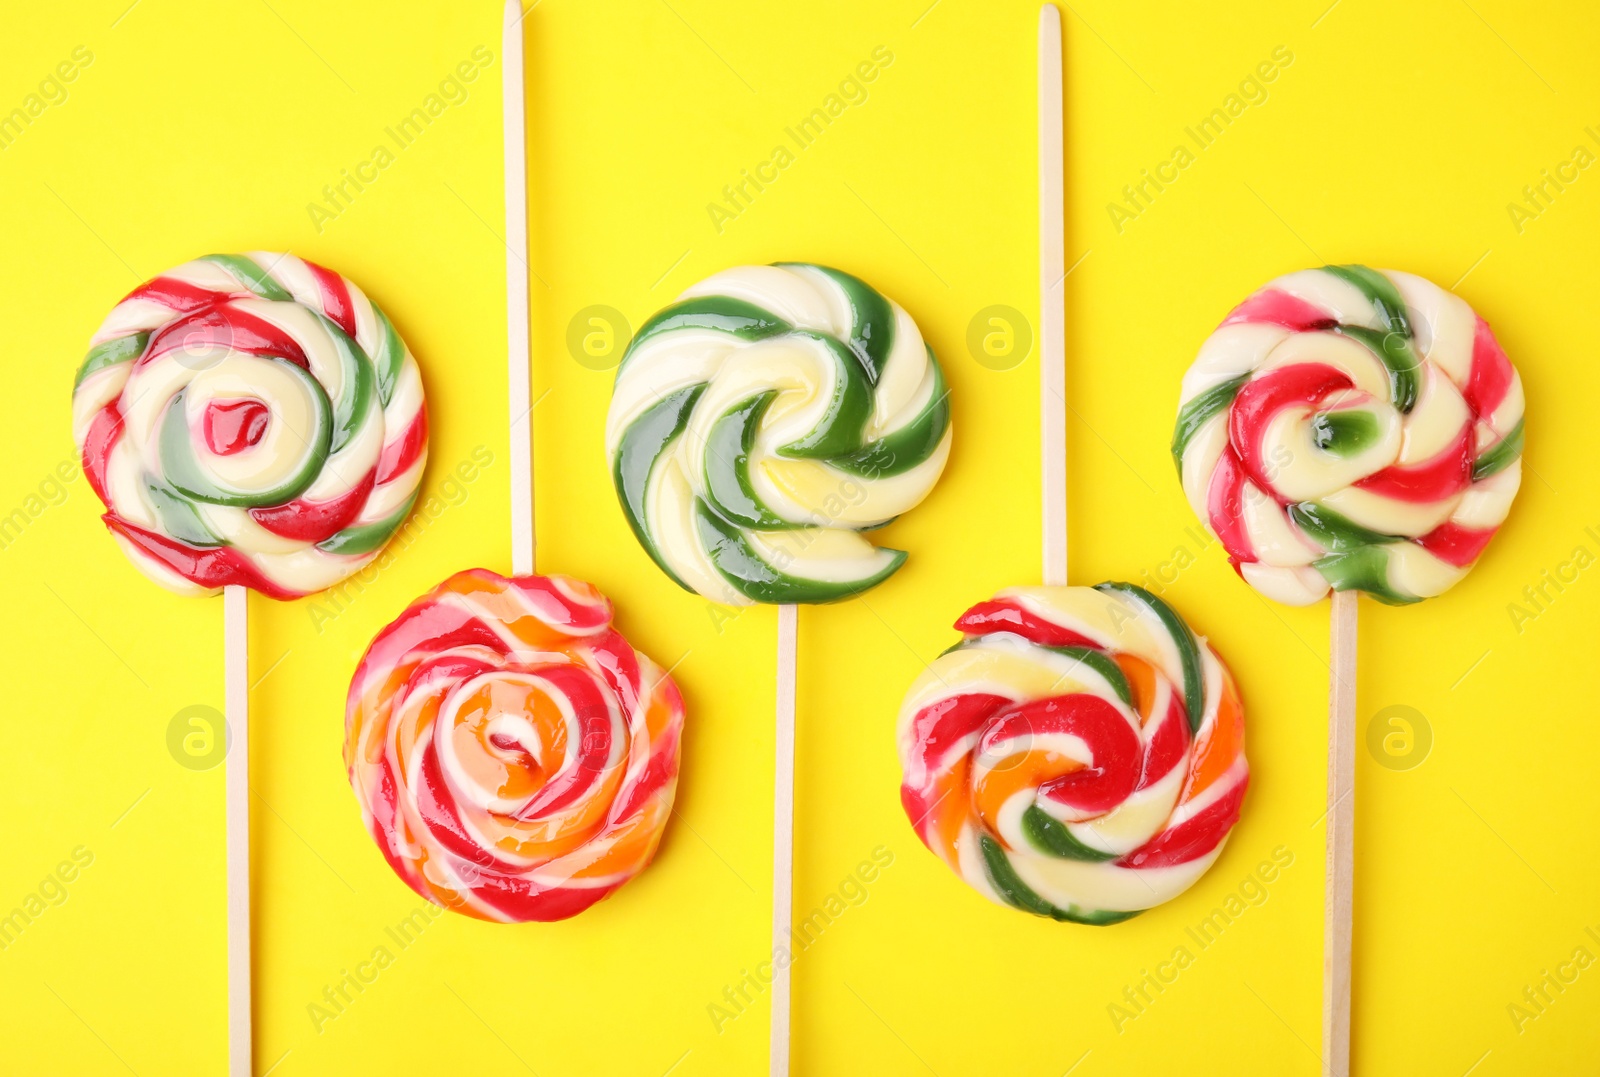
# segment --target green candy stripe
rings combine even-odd
[[[907,556],[904,551],[879,549],[893,556],[886,567],[861,579],[848,581],[818,580],[791,575],[770,564],[758,554],[738,527],[719,517],[704,501],[696,499],[696,531],[714,566],[736,591],[753,601],[772,604],[819,604],[842,600],[875,586],[899,569]]]
[[[618,367],[619,378],[639,348],[654,337],[682,329],[707,329],[727,333],[747,342],[757,341],[792,331],[793,326],[765,309],[743,300],[724,296],[703,296],[689,299],[670,305],[648,319],[635,334]]]
[[[160,521],[161,530],[175,539],[193,546],[208,548],[228,545],[225,541],[214,533],[203,521],[194,502],[146,473],[144,477],[146,496]]]
[[[828,460],[860,451],[863,445],[863,434],[872,411],[872,388],[858,356],[842,343],[824,334],[797,330],[791,335],[818,343],[834,363],[835,375],[832,392],[823,415],[815,426],[803,436],[778,448],[779,455],[794,458]]]
[[[1183,619],[1166,603],[1145,589],[1132,584],[1108,582],[1096,585],[1095,589],[1107,594],[1118,594],[1130,597],[1155,613],[1167,630],[1179,653],[1184,682],[1183,690],[1188,723],[1192,734],[1198,731],[1204,715],[1205,699],[1202,664],[1197,641],[1192,631]]]
[[[1371,412],[1360,410],[1347,410],[1319,413],[1312,421],[1313,439],[1318,448],[1331,454],[1346,458],[1353,456],[1371,447],[1379,436],[1378,422]]]
[[[315,545],[317,549],[326,553],[353,556],[365,555],[381,548],[402,524],[410,511],[417,495],[415,490],[399,510],[382,520],[368,524],[348,527]]]
[[[1471,475],[1472,482],[1478,482],[1502,471],[1521,456],[1524,446],[1524,421],[1519,419],[1512,431],[1479,457],[1474,464]]]
[[[1313,565],[1333,589],[1341,591],[1352,590],[1364,591],[1380,601],[1392,605],[1408,605],[1421,601],[1420,597],[1399,591],[1390,584],[1388,574],[1389,553],[1386,547],[1379,545],[1367,545],[1330,554],[1315,561]]]
[[[1358,289],[1373,306],[1390,331],[1399,333],[1409,339],[1413,336],[1405,304],[1393,282],[1383,274],[1364,265],[1324,265],[1323,271],[1348,283]]]
[[[1106,680],[1123,703],[1131,707],[1133,703],[1131,688],[1122,670],[1110,656],[1102,651],[1087,647],[1077,646],[1046,647],[1041,648],[1067,657],[1090,668]]]
[[[1380,545],[1404,540],[1405,536],[1398,536],[1374,531],[1357,524],[1337,512],[1315,502],[1307,501],[1287,505],[1288,515],[1295,525],[1325,549],[1334,552],[1344,552],[1375,544]]]
[[[1415,404],[1419,388],[1421,363],[1414,350],[1412,330],[1404,302],[1392,281],[1381,273],[1363,265],[1324,266],[1322,271],[1352,285],[1370,302],[1387,328],[1382,332],[1364,327],[1340,324],[1334,327],[1335,331],[1359,341],[1369,348],[1388,369],[1393,403],[1403,413],[1409,413]]]
[[[146,331],[136,333],[106,341],[92,347],[76,373],[74,387],[74,393],[85,379],[103,369],[136,359],[143,353],[151,334]]]
[[[708,499],[712,508],[725,519],[744,527],[765,530],[793,529],[804,525],[789,522],[771,512],[757,496],[749,476],[749,458],[758,425],[768,406],[778,395],[777,390],[770,390],[750,398],[727,411],[714,422],[707,437],[704,460],[704,469]]]
[[[377,304],[371,304],[377,325],[376,355],[371,356],[376,375],[381,404],[385,409],[389,405],[404,362],[405,348],[391,322]]]
[[[1409,339],[1392,332],[1386,332],[1358,326],[1340,324],[1333,327],[1335,332],[1348,337],[1367,347],[1383,364],[1388,372],[1391,396],[1398,410],[1408,414],[1415,405],[1419,390],[1421,362],[1416,355]]]
[[[823,274],[844,293],[851,307],[852,317],[849,345],[863,363],[870,383],[875,386],[880,381],[895,340],[895,319],[891,304],[883,295],[858,278],[833,268],[803,263],[774,263],[779,266],[809,268]]]
[[[646,503],[651,475],[657,462],[670,444],[682,434],[705,387],[705,383],[699,383],[671,394],[647,410],[625,430],[613,460],[613,480],[627,520],[637,539],[661,570],[686,590],[693,590],[673,571],[659,551],[648,529]]]
[[[1251,376],[1247,373],[1225,381],[1198,395],[1183,405],[1180,410],[1171,445],[1172,454],[1180,476],[1182,472],[1184,454],[1188,444],[1203,426],[1218,412],[1230,406],[1238,392]]]
[[[245,256],[230,254],[211,254],[198,260],[217,265],[225,270],[243,286],[262,299],[283,302],[293,302],[293,296],[253,260]]]
[[[1035,892],[1017,875],[1004,850],[994,838],[985,833],[979,833],[978,840],[990,881],[1003,900],[1014,907],[1062,922],[1072,922],[1091,925],[1107,925],[1121,922],[1139,914],[1138,911],[1126,912],[1085,910],[1075,905],[1065,909],[1053,905]]]
[[[1029,842],[1040,852],[1060,858],[1091,862],[1103,862],[1116,859],[1118,854],[1103,851],[1086,845],[1073,836],[1067,825],[1056,819],[1035,804],[1026,808],[1021,818],[1021,827]]]
[[[859,451],[828,461],[835,467],[850,474],[873,478],[894,476],[914,468],[929,459],[945,436],[950,421],[949,392],[933,350],[927,347],[934,383],[929,402],[916,418],[893,433],[866,443]]]
[[[336,453],[352,440],[365,423],[381,419],[381,409],[373,407],[373,395],[376,388],[376,375],[371,360],[337,324],[322,314],[313,312],[334,343],[342,370],[342,392],[333,405],[333,430],[329,453]]]

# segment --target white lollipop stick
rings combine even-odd
[[[224,587],[225,713],[225,836],[226,858],[229,1077],[252,1077],[252,1020],[250,902],[248,598],[248,589],[238,585]]]
[[[1040,372],[1042,477],[1043,583],[1048,586],[1067,585],[1067,539],[1064,304],[1064,176],[1063,88],[1060,15],[1055,5],[1047,4],[1040,9],[1038,47],[1038,177],[1039,201]]]
[[[1330,645],[1330,693],[1326,852],[1323,1045],[1324,1073],[1332,1077],[1348,1077],[1350,1065],[1351,972],[1353,917],[1355,721],[1357,670],[1358,591],[1334,591],[1331,604]]]
[[[791,943],[794,763],[798,606],[781,605],[778,612],[778,644],[777,649],[774,800],[773,969],[771,1006],[770,1071],[773,1077],[788,1077],[790,1057],[791,966],[793,957]]]
[[[512,555],[513,576],[533,574],[535,562],[531,409],[529,302],[529,270],[527,260],[527,218],[524,59],[521,0],[507,0],[503,22],[504,176],[505,192],[508,358]]]

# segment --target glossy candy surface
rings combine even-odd
[[[638,329],[619,367],[607,428],[607,446],[618,496],[634,533],[658,565],[680,585],[724,604],[824,602],[846,598],[884,580],[904,562],[905,552],[876,547],[859,533],[887,523],[922,501],[943,471],[951,440],[946,390],[938,363],[907,312],[853,276],[812,264],[730,268],[695,285]]]
[[[1195,882],[1219,855],[1240,810],[1248,782],[1242,708],[1232,677],[1213,650],[1165,603],[1137,586],[1109,583],[1093,587],[1012,588],[968,610],[955,624],[965,638],[932,663],[911,687],[901,708],[898,735],[904,809],[922,841],[986,898],[1036,914],[1090,924],[1113,924],[1176,896]]]
[[[1173,448],[1190,505],[1222,543],[1241,576],[1268,597],[1290,604],[1309,604],[1335,589],[1364,591],[1383,601],[1401,605],[1442,593],[1466,573],[1504,520],[1520,483],[1524,401],[1520,378],[1484,321],[1461,299],[1418,276],[1357,266],[1329,266],[1282,276],[1241,303],[1203,345],[1185,380]]]
[[[481,919],[507,922],[560,920],[578,914],[642,871],[654,856],[673,804],[684,706],[671,677],[612,628],[612,604],[589,584],[562,576],[505,578],[479,568],[458,573],[418,600],[377,636],[356,670],[347,701],[345,760],[368,829],[397,875],[428,900]]]
[[[249,255],[213,255],[184,264],[136,288],[105,318],[78,373],[73,394],[74,433],[86,475],[107,510],[102,517],[127,556],[153,580],[180,594],[212,594],[235,583],[284,600],[324,589],[368,564],[403,521],[417,493],[426,458],[427,426],[421,380],[415,361],[384,314],[344,277],[290,255],[257,252]]]

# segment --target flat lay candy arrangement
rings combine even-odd
[[[607,386],[552,421],[536,387],[554,361],[533,330],[555,316],[537,247],[549,217],[539,155],[554,106],[529,93],[536,47],[522,2],[508,0],[497,55],[504,116],[504,221],[494,221],[454,194],[505,249],[505,353],[453,347],[447,333],[419,333],[386,288],[286,250],[203,254],[234,238],[198,219],[185,231],[195,257],[100,301],[81,356],[50,358],[71,385],[70,437],[103,526],[101,561],[188,599],[223,598],[221,638],[182,640],[182,647],[223,656],[225,938],[227,984],[215,984],[231,1077],[293,1076],[293,1055],[265,1052],[256,993],[275,954],[251,914],[267,863],[252,848],[252,818],[270,810],[253,775],[281,770],[337,796],[370,870],[353,902],[402,901],[411,920],[461,931],[497,969],[506,1009],[489,1015],[449,990],[531,1073],[537,1070],[492,1025],[564,991],[559,971],[519,969],[495,947],[593,925],[582,960],[621,961],[604,929],[663,899],[654,881],[691,852],[741,886],[771,925],[709,1011],[717,1031],[764,1023],[769,1077],[818,1071],[797,1061],[810,1029],[830,1016],[791,970],[820,930],[796,893],[815,836],[839,825],[838,791],[807,780],[806,752],[860,754],[901,840],[893,855],[918,863],[920,891],[959,915],[883,930],[924,971],[947,949],[1029,941],[1014,961],[1069,966],[1114,952],[1143,973],[1128,996],[1137,1020],[1162,996],[1150,945],[1126,941],[1165,915],[1182,950],[1218,902],[1196,896],[1251,871],[1261,832],[1293,831],[1308,865],[1327,858],[1315,915],[1322,927],[1320,1041],[1294,1035],[1329,1077],[1348,1077],[1364,1031],[1351,1001],[1369,988],[1354,910],[1371,810],[1356,798],[1358,692],[1363,616],[1415,619],[1416,646],[1507,550],[1529,439],[1522,369],[1538,380],[1514,310],[1474,300],[1408,269],[1407,246],[1305,259],[1262,251],[1236,306],[1150,315],[1181,323],[1182,353],[1101,355],[1077,346],[1065,164],[1077,151],[1064,119],[1063,11],[1046,3],[1036,22],[1037,143],[1004,148],[1037,161],[1037,244],[997,232],[993,259],[1036,273],[1038,313],[1017,361],[1038,361],[1037,411],[1007,412],[1015,443],[967,435],[986,384],[960,375],[1010,308],[954,338],[932,289],[916,289],[857,248],[814,242],[845,225],[820,214],[804,229],[742,237],[739,258],[699,258],[596,322],[617,338],[599,374]],[[496,538],[455,562],[433,561],[346,648],[321,639],[343,696],[292,701],[327,726],[323,759],[286,758],[261,744],[285,701],[250,708],[266,669],[250,646],[251,610],[341,597],[385,563],[423,563],[402,538],[423,511],[443,429],[471,424],[508,449],[507,471],[469,494],[509,509],[509,558]],[[1212,562],[1238,596],[1283,622],[1285,632],[1241,648],[1233,611],[1148,572],[1068,550],[1069,529],[1125,526],[1101,511],[1106,469],[1144,481],[1075,396],[1090,368],[1162,418],[1163,504],[1186,564]],[[759,819],[761,879],[742,870],[685,817],[712,790],[738,790],[737,814]],[[1325,758],[1320,711],[1291,714],[1259,702],[1260,654],[1306,646],[1316,658],[1295,674],[1328,699]],[[1316,821],[1269,817],[1261,789],[1300,780],[1280,765],[1287,728],[1311,730],[1295,748],[1327,776]],[[702,765],[696,740],[730,735],[697,723],[721,692],[746,704],[734,734],[769,748],[753,774]],[[730,661],[693,680],[679,666],[736,618],[772,634],[772,670]],[[869,706],[800,673],[884,645],[882,678],[899,707]],[[950,561],[951,517],[922,526],[941,504],[973,535],[1039,548],[1038,571]],[[907,638],[873,605],[935,576],[965,591]],[[535,501],[535,446],[546,478],[600,490],[606,516]],[[558,543],[615,530],[630,561],[609,574]],[[1282,610],[1327,601],[1328,644],[1297,638]],[[458,391],[466,367],[503,371],[507,407]],[[619,1029],[667,996],[643,984],[603,1019]],[[894,1026],[900,1015],[839,981],[933,1073]],[[1037,496],[1009,481],[1039,437]],[[854,187],[869,220],[938,274]],[[1138,290],[1182,287],[1153,256]],[[884,628],[871,640],[837,628],[869,618]],[[698,613],[667,624],[663,593]],[[950,981],[946,993],[993,992],[993,983]],[[1057,1072],[1093,1071],[1075,1049]],[[695,1073],[690,1050],[661,1071]]]

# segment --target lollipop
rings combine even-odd
[[[923,501],[942,472],[950,449],[950,419],[942,371],[913,320],[901,307],[852,275],[815,264],[783,263],[727,269],[695,285],[641,326],[619,365],[607,426],[607,449],[622,510],[640,543],[666,574],[689,591],[725,605],[780,604],[775,775],[774,940],[771,1073],[788,1073],[788,1051],[794,680],[798,604],[843,600],[883,582],[904,563],[906,552],[876,547],[860,533],[882,526]]]
[[[519,0],[508,0],[503,23],[507,245],[507,306],[513,578],[482,569],[459,572],[416,601],[376,637],[355,672],[347,698],[345,764],[367,828],[394,872],[423,898],[471,916],[498,922],[553,921],[578,915],[645,869],[656,852],[674,801],[684,705],[671,677],[612,628],[612,605],[594,586],[568,577],[535,575],[529,346],[522,12]]]
[[[181,594],[215,594],[224,586],[241,585],[279,599],[299,597],[329,587],[369,563],[403,521],[416,495],[426,457],[427,425],[418,366],[385,315],[347,278],[290,255],[260,253],[203,257],[155,278],[132,292],[105,318],[79,371],[73,396],[74,432],[87,478],[107,510],[102,518],[130,560],[156,582]]]
[[[904,697],[898,724],[902,806],[919,838],[973,888],[992,901],[1060,921],[1099,925],[1116,924],[1184,892],[1218,859],[1241,810],[1249,779],[1240,693],[1219,656],[1167,603],[1142,588],[1122,583],[1067,587],[1066,480],[1061,36],[1058,10],[1045,4],[1039,23],[1039,118],[1043,587],[1011,588],[971,608],[956,623],[964,639],[929,663]]]
[[[1266,596],[1295,606],[1315,602],[1333,589],[1363,591],[1386,603],[1410,603],[1442,593],[1465,574],[1504,521],[1520,481],[1524,397],[1519,378],[1487,325],[1464,301],[1420,277],[1359,266],[1330,266],[1280,277],[1240,304],[1207,340],[1185,378],[1173,448],[1189,503],[1221,542],[1243,578]]]
[[[859,533],[884,525],[922,501],[942,472],[950,447],[949,411],[940,367],[907,312],[853,276],[821,265],[785,264],[727,269],[695,285],[639,328],[619,367],[606,432],[616,491],[633,532],[657,564],[680,585],[723,604],[827,602],[850,597],[883,581],[904,563],[905,552],[876,547]]]
[[[1219,855],[1238,816],[1248,781],[1240,700],[1231,676],[1209,644],[1196,636],[1166,603],[1132,584],[1011,589],[969,610],[955,623],[965,638],[932,662],[909,690],[899,720],[899,752],[905,776],[901,801],[921,840],[989,900],[1056,919],[1093,924],[1117,923],[1188,889]]]
[[[402,522],[416,495],[426,458],[427,425],[418,366],[385,315],[347,278],[288,254],[205,256],[161,275],[133,290],[104,320],[77,375],[73,396],[73,431],[88,481],[106,508],[103,520],[131,562],[154,581],[180,594],[211,595],[225,589],[225,689],[229,742],[226,767],[230,1073],[251,1073],[248,812],[248,658],[246,589],[287,600],[331,586],[371,562]]]
[[[1357,594],[1364,592],[1387,604],[1410,604],[1440,594],[1466,575],[1505,518],[1520,482],[1524,400],[1520,379],[1486,323],[1462,299],[1415,275],[1351,265],[1299,271],[1275,280],[1238,305],[1207,341],[1185,377],[1173,447],[1188,501],[1222,543],[1239,575],[1264,595],[1287,604],[1309,604],[1333,591],[1332,616],[1323,1054],[1330,1074],[1348,1074],[1352,910]]]
[[[479,918],[506,922],[563,919],[583,911],[644,869],[654,855],[673,802],[684,708],[677,688],[659,666],[630,646],[612,626],[612,605],[593,586],[562,576],[507,579],[482,569],[460,572],[414,603],[375,638],[355,673],[347,703],[345,761],[367,826],[395,872],[424,898]]]

